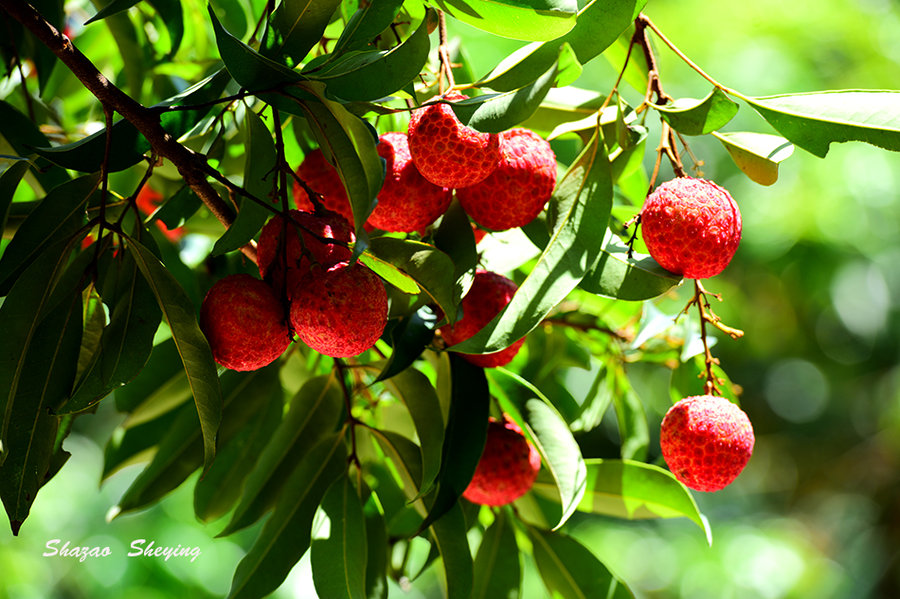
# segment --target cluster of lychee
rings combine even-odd
[[[691,279],[702,279],[717,275],[729,264],[737,249],[741,238],[742,222],[738,205],[726,190],[712,182],[700,178],[680,177],[661,184],[646,199],[640,215],[643,237],[651,256],[665,269]],[[710,492],[720,490],[735,480],[750,460],[754,444],[754,434],[749,418],[737,405],[724,398],[713,395],[685,397],[668,410],[661,424],[660,444],[664,460],[676,478],[692,489]]]
[[[325,210],[314,212],[290,210],[286,218],[279,215],[272,217],[262,229],[258,245],[259,279],[248,274],[229,275],[215,283],[207,293],[201,306],[200,325],[209,342],[215,361],[228,368],[241,371],[255,370],[271,363],[281,355],[291,342],[294,334],[311,348],[323,354],[335,357],[355,356],[372,347],[381,336],[387,323],[388,306],[386,288],[377,275],[359,262],[351,262],[352,253],[348,246],[353,240],[352,228],[343,217]]]

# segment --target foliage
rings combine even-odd
[[[650,304],[681,282],[631,247],[623,224],[636,213],[667,159],[676,175],[688,171],[681,161],[689,140],[718,139],[737,167],[753,182],[771,186],[795,147],[824,158],[833,142],[862,141],[887,150],[900,151],[900,91],[852,90],[754,96],[725,87],[692,64],[706,81],[685,98],[664,92],[651,39],[687,60],[633,1],[486,2],[467,0],[365,2],[216,0],[205,6],[198,0],[115,0],[84,8],[93,18],[67,33],[91,61],[119,74],[112,82],[149,109],[142,113],[201,160],[193,162],[162,144],[146,124],[104,98],[102,107],[84,90],[84,73],[50,51],[55,47],[8,14],[2,18],[12,33],[0,46],[6,78],[0,102],[3,170],[0,174],[0,218],[5,234],[0,266],[0,448],[0,494],[14,534],[21,528],[39,491],[71,457],[62,444],[74,422],[112,401],[125,418],[106,446],[104,478],[131,462],[147,464],[119,500],[116,514],[145,509],[191,479],[196,516],[231,536],[264,520],[233,574],[230,596],[259,597],[274,591],[305,553],[310,555],[314,585],[322,597],[386,597],[390,586],[430,568],[440,571],[446,597],[521,595],[520,555],[530,553],[551,595],[632,597],[627,583],[566,529],[573,514],[590,513],[625,519],[688,518],[710,543],[712,531],[691,493],[654,460],[647,407],[635,387],[633,364],[661,364],[670,369],[672,400],[703,389],[703,381],[732,398],[736,389],[712,356],[704,324],[720,325],[699,286],[693,301],[700,309],[700,331]],[[462,122],[485,132],[527,125],[560,147],[560,177],[545,215],[524,229],[535,257],[511,268],[520,288],[506,310],[474,337],[451,349],[471,353],[493,352],[528,334],[526,349],[506,370],[474,367],[433,339],[441,315],[452,319],[480,256],[467,218],[457,205],[423,234],[387,235],[363,227],[382,185],[383,165],[375,150],[378,133],[404,128],[409,110],[443,91],[447,78],[472,98],[453,106]],[[347,361],[320,356],[296,341],[277,364],[248,374],[218,369],[196,321],[200,300],[213,281],[232,272],[253,272],[251,244],[268,216],[286,210],[291,168],[312,148],[322,148],[340,173],[354,212],[357,257],[384,278],[391,294],[391,326],[373,350]],[[479,508],[460,498],[480,455],[488,416],[503,412],[520,425],[541,453],[543,469],[535,489],[508,509]],[[525,43],[482,74],[445,37],[444,18]],[[625,48],[605,95],[573,86],[585,67],[614,47]],[[602,459],[587,455],[582,438],[611,424],[617,430],[618,456]],[[762,116],[758,130],[726,130],[742,105]],[[588,393],[576,395],[566,386],[565,373],[587,369],[594,378]],[[141,212],[136,199],[150,185],[168,198],[156,212]],[[32,3],[58,29],[66,23],[61,0]],[[654,164],[646,142],[658,120],[661,130]],[[406,558],[423,543],[428,557],[413,570]],[[621,86],[635,86],[640,102],[631,102]],[[188,233],[176,238],[163,234],[163,226]]]

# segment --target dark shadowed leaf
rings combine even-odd
[[[719,129],[730,121],[738,111],[739,106],[729,98],[718,86],[708,96],[701,100],[686,98],[679,98],[672,103],[661,106],[657,105],[652,105],[675,130],[685,135],[698,135],[707,134]]]
[[[319,596],[337,599],[366,599],[366,569],[367,563],[366,522],[360,498],[349,477],[345,476],[335,481],[322,499],[321,508],[328,520],[328,531],[312,541],[310,552],[314,585]]]
[[[165,58],[170,59],[176,54],[179,49],[184,36],[184,15],[181,0],[148,0],[156,9],[160,18],[165,25],[169,33],[171,44],[169,51]]]
[[[263,598],[280,586],[290,571],[310,546],[313,517],[327,489],[347,468],[346,458],[347,450],[344,440],[345,429],[338,434],[330,434],[310,449],[286,481],[273,511],[250,550],[237,566],[228,599]]]
[[[116,428],[111,435],[104,449],[104,463],[101,481],[105,481],[111,475],[128,466],[139,463],[149,462],[153,457],[161,440],[172,428],[179,414],[178,410],[173,410],[145,423],[127,429],[121,426]]]
[[[598,132],[558,182],[548,207],[553,230],[550,240],[532,270],[520,286],[510,303],[487,325],[472,337],[449,349],[464,353],[485,353],[501,350],[524,336],[542,321],[550,311],[574,289],[591,267],[601,247],[612,204],[612,185],[610,165]]]
[[[719,133],[712,134],[723,144],[738,167],[753,181],[762,185],[772,185],[777,181],[779,164],[792,155],[794,147],[790,142],[781,136],[750,132],[735,132]]]
[[[521,559],[512,522],[506,510],[496,512],[495,520],[485,532],[474,561],[474,578],[472,599],[503,599],[520,596],[521,578]]]
[[[475,27],[499,36],[528,41],[541,41],[555,39],[569,32],[575,25],[577,3],[571,0],[493,0],[488,2],[476,0],[435,0],[438,7],[450,16]]]
[[[634,253],[632,257],[628,257],[628,248],[612,232],[607,232],[596,262],[578,286],[589,292],[614,298],[628,300],[642,300],[657,297],[682,281],[681,277],[662,268],[648,255]]]
[[[359,3],[359,7],[350,18],[342,32],[334,48],[334,53],[339,54],[347,51],[365,49],[372,40],[390,26],[402,7],[403,0],[383,0],[379,2]]]
[[[831,91],[760,97],[741,97],[766,119],[775,129],[791,142],[817,156],[825,157],[832,142],[862,141],[891,151],[900,151],[900,90],[836,90]]]
[[[32,156],[36,147],[49,146],[49,141],[32,121],[15,107],[0,99],[0,134],[10,144],[17,155],[24,157]],[[51,166],[45,159],[36,160],[34,172],[37,179],[45,191],[50,190],[70,179],[63,169]]]
[[[388,594],[387,573],[388,562],[387,557],[388,539],[385,518],[380,508],[380,498],[372,492],[363,507],[365,518],[365,527],[367,547],[366,574],[366,598],[371,599],[387,599]]]
[[[614,597],[617,599],[634,596],[624,584],[613,576],[602,562],[597,559],[587,548],[573,538],[554,532],[530,528],[529,537],[533,544],[533,554],[540,574],[549,592],[555,597],[566,599],[585,599]]]
[[[319,41],[335,10],[340,4],[340,0],[283,0],[277,7],[272,15],[261,50],[262,55],[277,62],[282,62],[292,67],[298,64]]]
[[[0,236],[5,231],[11,203],[16,190],[23,177],[29,168],[29,160],[22,158],[13,161],[0,175]]]
[[[94,16],[87,20],[84,24],[87,25],[110,16],[126,10],[139,3],[142,0],[113,0],[97,12]]]
[[[466,522],[458,501],[454,501],[449,510],[438,520],[431,525],[431,534],[434,545],[441,558],[444,574],[443,579],[446,585],[446,599],[470,599],[472,595],[473,581],[473,561],[468,543]]]
[[[436,318],[425,311],[419,310],[402,319],[391,329],[390,336],[393,351],[389,357],[382,371],[377,377],[377,381],[387,380],[405,370],[415,362],[433,339]]]
[[[458,200],[454,198],[449,208],[442,217],[439,225],[434,234],[434,245],[450,257],[454,265],[453,279],[459,283],[462,277],[467,273],[474,272],[478,259],[478,255],[471,223],[469,219]]]
[[[126,237],[126,248],[133,257],[140,271],[155,295],[163,316],[168,324],[189,380],[202,431],[204,456],[203,467],[204,472],[211,466],[215,453],[216,434],[221,418],[223,401],[215,364],[210,347],[198,324],[194,306],[174,277],[151,251],[130,237]]]

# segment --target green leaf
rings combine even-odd
[[[444,574],[443,581],[446,586],[446,599],[470,599],[473,586],[473,562],[466,533],[467,529],[463,511],[456,501],[448,512],[431,526],[431,532],[435,547],[441,556]]]
[[[702,516],[690,491],[667,470],[651,464],[631,460],[587,459],[587,492],[578,507],[579,511],[616,517],[630,520],[686,517],[698,525],[711,545],[712,534],[707,522]],[[542,495],[548,495],[553,491],[536,484],[535,490]]]
[[[153,340],[161,320],[161,313],[152,290],[142,276],[138,276],[138,267],[130,253],[113,256],[107,251],[100,259],[97,289],[110,310],[110,322],[101,332],[98,350],[79,379],[69,400],[59,409],[58,413],[73,413],[88,409],[115,389],[131,381],[141,370],[146,363],[153,348]]]
[[[371,492],[363,507],[365,518],[365,528],[367,547],[366,574],[366,598],[371,599],[387,599],[388,595],[387,571],[388,565],[387,550],[389,546],[385,518],[380,505],[380,498]]]
[[[264,56],[226,31],[216,16],[210,4],[208,11],[212,22],[219,53],[229,73],[240,86],[252,92],[267,91],[304,80],[300,74]]]
[[[30,263],[52,243],[65,240],[75,234],[85,222],[85,206],[92,193],[97,189],[98,176],[85,176],[61,185],[50,191],[25,220],[21,224],[0,258],[0,295],[5,295],[17,278]]]
[[[482,454],[486,442],[489,412],[490,397],[486,378],[483,369],[473,365],[456,355],[451,355],[452,396],[442,451],[441,466],[437,481],[438,486],[436,496],[427,517],[421,526],[420,531],[436,522],[458,504],[458,500],[469,484]]]
[[[160,442],[172,428],[179,414],[177,409],[166,413],[155,419],[133,427],[127,428],[120,426],[113,431],[104,449],[104,467],[100,478],[103,482],[111,475],[128,466],[140,463],[149,462],[155,454]]]
[[[533,83],[515,90],[502,93],[485,95],[449,103],[454,112],[462,123],[483,132],[498,133],[518,125],[530,117],[537,109],[551,87],[555,84],[560,66],[566,60],[575,61],[571,48],[565,44],[561,48],[559,58],[549,69],[538,77]]]
[[[175,340],[171,337],[153,347],[149,361],[131,383],[117,390],[115,396],[117,409],[122,412],[127,412],[128,416],[121,426],[128,428],[144,423],[178,407],[191,397],[191,389]]]
[[[344,476],[336,481],[325,494],[320,507],[328,518],[328,529],[327,536],[314,539],[311,545],[311,561],[314,585],[319,596],[337,599],[366,599],[366,569],[367,563],[366,522],[362,504],[356,490],[348,477]]]
[[[641,402],[626,376],[622,363],[615,365],[612,394],[614,407],[616,413],[620,439],[620,451],[623,459],[645,459],[649,442],[649,432],[646,416]]]
[[[168,30],[171,42],[171,46],[169,51],[163,60],[169,60],[175,56],[179,49],[184,36],[184,13],[182,7],[181,0],[148,0],[156,9],[160,18]]]
[[[441,218],[440,223],[434,234],[434,245],[450,257],[454,265],[453,279],[459,286],[463,277],[468,273],[473,273],[479,259],[471,223],[458,200],[454,198],[447,210]]]
[[[433,339],[436,317],[432,316],[423,316],[421,309],[401,319],[390,331],[390,344],[393,350],[376,381],[386,380],[404,371],[416,361]]]
[[[112,0],[92,17],[85,22],[84,25],[88,25],[92,23],[103,19],[110,16],[127,10],[139,3],[142,0]]]
[[[385,385],[406,405],[415,426],[422,452],[423,472],[418,495],[423,496],[430,491],[441,468],[442,450],[444,438],[444,424],[439,401],[435,390],[427,376],[417,370],[410,368],[387,380]]]
[[[712,134],[723,144],[737,166],[752,180],[761,185],[772,185],[777,181],[779,164],[792,155],[794,147],[789,141],[781,136],[750,132],[734,132],[720,133],[716,132]]]
[[[487,86],[499,91],[506,91],[522,87],[533,81],[542,73],[546,72],[557,59],[561,46],[568,43],[574,51],[578,63],[583,65],[601,53],[618,38],[619,34],[630,25],[646,3],[646,0],[593,0],[577,13],[576,22],[573,28],[563,36],[543,43],[530,44],[493,70],[490,74],[478,82],[481,86]]]
[[[671,104],[662,105],[650,104],[655,109],[661,113],[661,117],[677,131],[685,135],[698,135],[707,134],[719,129],[729,122],[738,111],[739,106],[728,97],[720,88],[716,87],[702,100],[687,98],[679,98]]]
[[[17,155],[24,157],[34,155],[34,147],[49,146],[49,142],[34,122],[28,117],[6,101],[0,100],[0,135],[10,144]],[[67,173],[62,169],[54,167],[43,159],[39,159],[35,162],[33,171],[36,178],[44,190],[49,190],[69,180]]]
[[[618,299],[637,301],[657,297],[681,282],[681,277],[662,268],[648,255],[634,253],[632,257],[628,257],[629,249],[614,235],[607,230],[602,248],[595,263],[579,285],[584,291]]]
[[[706,375],[706,363],[705,358],[701,353],[682,361],[672,372],[669,391],[672,404],[687,397],[707,394],[705,387]],[[713,364],[713,374],[719,381],[719,389],[721,396],[737,404],[741,403],[734,384],[719,364]]]
[[[486,1],[464,0],[436,0],[437,6],[447,14],[467,24],[498,36],[528,41],[541,41],[555,39],[569,32],[575,25],[577,3],[571,0],[492,0]]]
[[[573,163],[557,184],[548,208],[553,226],[551,238],[532,270],[520,286],[510,303],[487,325],[472,337],[450,348],[454,351],[465,353],[487,353],[501,350],[524,336],[541,322],[551,310],[573,290],[592,266],[602,246],[603,236],[612,206],[612,186],[610,165],[604,150],[599,131]]]
[[[461,286],[454,275],[454,264],[447,255],[433,246],[420,242],[389,237],[380,237],[371,240],[370,251],[372,255],[382,261],[391,265],[408,278],[408,288],[397,286],[408,293],[418,293],[420,289],[437,305],[451,321],[455,319],[462,292]],[[412,291],[412,284],[417,288]]]
[[[493,524],[484,533],[474,561],[474,578],[472,599],[487,599],[519,597],[521,588],[521,557],[512,522],[506,510],[497,511]]]
[[[369,430],[384,453],[391,461],[400,479],[397,484],[402,484],[407,500],[412,503],[419,509],[422,505],[422,501],[417,499],[422,478],[422,460],[420,447],[412,441],[397,433],[373,428]]]
[[[226,527],[218,536],[228,535],[253,523],[277,500],[286,481],[312,447],[323,435],[330,434],[336,425],[343,407],[343,398],[339,384],[333,374],[312,378],[305,383],[291,401],[287,414],[255,461],[255,465],[247,478],[239,503]]]
[[[335,45],[334,54],[339,54],[346,51],[363,49],[368,46],[371,41],[389,27],[402,8],[403,0],[383,0],[379,2],[360,2],[359,7],[348,21]]]
[[[389,50],[351,52],[328,63],[324,70],[308,73],[309,76],[325,83],[327,92],[331,96],[351,101],[370,101],[385,97],[403,88],[417,77],[424,67],[430,50],[427,21],[423,21],[417,29],[406,40]]]
[[[272,15],[261,50],[261,55],[279,62],[283,62],[291,67],[297,65],[320,40],[335,10],[340,4],[340,0],[283,0],[277,7]]]
[[[359,257],[359,261],[381,277],[386,281],[401,291],[408,294],[416,294],[422,291],[414,278],[405,273],[398,267],[368,251],[364,251]]]
[[[221,420],[223,401],[215,364],[210,347],[198,324],[194,306],[174,277],[152,252],[132,238],[125,236],[126,249],[133,257],[138,267],[154,294],[164,317],[170,328],[190,384],[202,431],[204,455],[203,466],[204,473],[211,466],[215,453],[216,434]]]
[[[20,158],[13,161],[0,175],[0,239],[5,232],[10,207],[17,188],[30,166],[29,161],[23,158]]]
[[[573,538],[554,532],[529,527],[529,537],[532,541],[534,558],[541,576],[549,592],[555,597],[566,599],[583,599],[617,597],[633,597],[632,593],[585,547]],[[624,591],[616,588],[622,586]]]
[[[311,540],[311,527],[317,509],[327,489],[346,469],[347,450],[343,439],[346,429],[337,434],[333,434],[324,438],[307,453],[287,480],[271,515],[250,550],[237,566],[228,599],[262,598],[280,586],[292,568],[307,550]]]
[[[273,210],[268,210],[258,202],[246,197],[241,197],[238,213],[234,221],[216,242],[210,254],[215,256],[239,249],[246,244],[258,233],[279,202],[275,196],[276,162],[276,148],[271,133],[259,115],[249,108],[245,112],[245,160],[243,185],[246,191],[261,201],[272,204]]]
[[[829,91],[761,97],[741,97],[789,141],[817,156],[825,158],[831,142],[862,141],[891,151],[900,151],[900,90],[834,90]]]

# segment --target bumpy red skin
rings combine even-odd
[[[433,222],[447,210],[452,198],[451,189],[435,185],[421,175],[412,161],[409,150],[407,134],[402,132],[390,132],[380,136],[380,140],[377,149],[379,155],[386,160],[386,174],[384,183],[378,195],[378,203],[368,219],[368,224],[376,228],[392,232],[408,232],[422,230]]]
[[[247,274],[236,274],[227,276],[215,283],[207,293],[201,305],[199,324],[209,343],[216,362],[232,370],[249,371],[258,369],[275,361],[290,344],[291,335],[287,325],[284,307],[268,284]]]
[[[355,239],[350,224],[339,214],[324,210],[318,214],[296,210],[290,210],[290,221],[286,227],[281,216],[273,216],[261,230],[257,251],[257,259],[261,277],[271,285],[279,296],[284,290],[288,299],[293,297],[295,288],[309,271],[313,263],[319,264],[326,269],[337,263],[350,260],[352,253],[347,245]],[[284,257],[281,252],[285,232],[287,233]],[[329,243],[323,239],[333,239],[339,243]]]
[[[485,448],[470,483],[462,496],[474,503],[492,506],[500,506],[513,502],[531,489],[539,472],[541,461],[538,452],[527,440],[518,426],[509,420],[499,422],[493,419],[489,422]]]
[[[290,315],[291,326],[300,339],[311,348],[323,354],[334,357],[344,357],[355,356],[372,347],[380,337],[386,325],[388,309],[387,296],[383,283],[371,270],[359,263],[338,263],[324,272],[316,266],[297,288],[291,304]]]
[[[351,205],[342,181],[336,169],[329,163],[320,149],[315,149],[307,154],[297,170],[297,174],[309,187],[322,196],[320,201],[324,208],[337,213],[344,217],[349,222],[354,222]],[[308,212],[314,212],[314,206],[305,189],[295,181],[293,189],[294,200],[298,209]]]
[[[500,158],[500,140],[497,134],[482,133],[460,123],[449,105],[437,102],[412,112],[408,129],[409,147],[413,161],[421,174],[435,185],[451,188],[463,188],[482,181],[497,168]],[[468,98],[462,94],[452,93],[443,97],[447,100],[452,101]]]
[[[662,421],[660,442],[663,456],[672,473],[686,486],[699,491],[712,492],[720,490],[734,481],[750,460],[754,444],[754,433],[748,417],[737,405],[723,398],[709,395],[686,397],[671,407]]]
[[[497,231],[523,226],[531,222],[542,210],[551,196],[556,183],[557,170],[555,155],[548,142],[529,129],[515,128],[500,133],[501,160],[496,170],[480,183],[458,190],[457,195],[463,208],[474,221],[483,227]]]
[[[742,222],[738,206],[729,193],[714,183],[703,179],[683,177],[674,179],[660,185],[646,200],[641,212],[641,225],[644,240],[652,257],[665,269],[690,279],[702,279],[717,275],[729,264],[738,247],[741,238]]]
[[[480,269],[474,276],[473,284],[461,302],[463,317],[455,323],[440,328],[441,335],[448,346],[457,344],[473,336],[494,318],[511,300],[518,287],[515,283],[502,275]],[[475,365],[486,368],[506,365],[514,358],[525,341],[524,337],[508,347],[497,352],[485,354],[459,354],[465,359]]]

